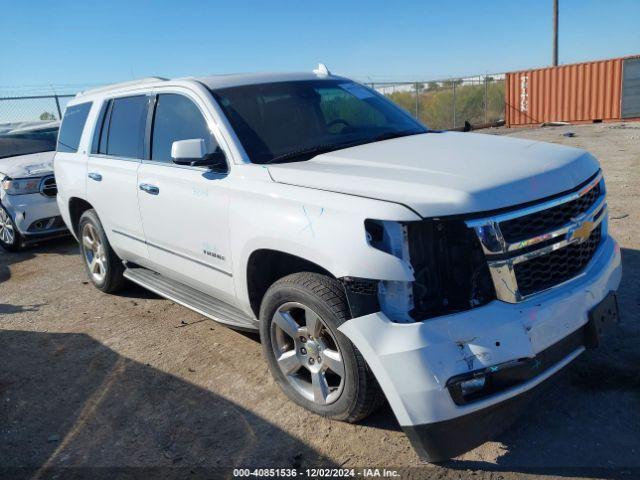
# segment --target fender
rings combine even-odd
[[[264,249],[279,251],[303,258],[324,268],[337,278],[349,276],[385,280],[410,281],[414,279],[411,267],[400,259],[370,246],[367,241],[364,223],[367,218],[398,221],[415,221],[420,219],[416,214],[404,206],[394,203],[322,191],[246,178],[247,185],[243,185],[241,194],[231,196],[229,218],[232,242],[231,246],[235,276],[238,280],[236,290],[240,298],[248,298],[246,290],[246,272],[248,259],[255,250]],[[260,205],[260,211],[256,211],[255,205]],[[244,168],[236,164],[235,169]],[[266,169],[260,169],[267,175]]]

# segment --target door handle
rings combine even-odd
[[[139,185],[140,190],[144,191],[147,193],[154,195],[158,195],[159,193],[159,188],[156,186],[149,184],[144,183]]]
[[[89,174],[88,172],[88,177],[93,180],[97,181],[101,181],[102,179],[102,175],[98,173],[94,172],[90,172]]]

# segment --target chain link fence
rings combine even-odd
[[[67,103],[74,95],[69,94],[67,95],[47,95],[4,97],[0,97],[0,128],[18,124],[42,121],[53,121],[61,119]]]
[[[422,122],[433,129],[463,129],[467,121],[474,129],[499,124],[503,121],[505,109],[504,92],[504,74],[493,74],[449,79],[415,82],[362,82],[386,96],[412,114]],[[59,120],[64,112],[66,104],[73,94],[58,95],[12,96],[0,97],[0,125],[28,122]]]
[[[504,119],[505,106],[504,93],[504,74],[494,74],[423,82],[367,82],[367,85],[383,94],[412,114],[423,123],[434,129],[453,129],[464,128],[467,121],[473,128],[479,128],[501,124]]]

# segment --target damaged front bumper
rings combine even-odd
[[[23,237],[25,243],[29,243],[65,235],[69,233],[60,214],[55,197],[49,197],[39,193],[32,193],[21,195],[5,195],[2,200],[2,205],[11,217],[18,230]]]
[[[385,394],[400,424],[422,459],[433,462],[446,460],[465,452],[498,434],[516,418],[534,388],[561,370],[584,351],[589,312],[611,292],[617,290],[621,277],[621,261],[619,247],[611,237],[606,238],[584,273],[574,280],[516,304],[495,301],[476,309],[414,323],[403,324],[391,322],[381,311],[349,320],[339,328],[363,354]],[[473,372],[501,370],[505,365],[516,369],[521,377],[505,376],[510,379],[505,388],[491,391],[486,395],[464,400],[455,388],[456,381]],[[538,369],[532,375],[530,368]]]

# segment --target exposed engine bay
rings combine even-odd
[[[395,255],[410,264],[415,278],[415,282],[380,282],[379,293],[380,307],[390,318],[402,323],[427,319],[441,315],[459,312],[483,305],[496,298],[495,291],[485,257],[476,235],[460,220],[427,219],[419,222],[396,223],[370,220],[365,223],[370,244],[374,247]]]

